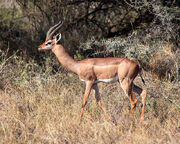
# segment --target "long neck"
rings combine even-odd
[[[78,68],[78,64],[77,61],[76,61],[71,57],[69,55],[66,51],[65,48],[61,45],[60,44],[56,44],[52,50],[53,52],[56,56],[61,64],[66,68],[71,71],[75,73],[77,73]]]

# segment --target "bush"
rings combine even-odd
[[[157,40],[153,42],[149,43],[142,43],[136,36],[136,32],[134,32],[134,35],[132,35],[126,38],[117,38],[98,41],[97,42],[94,38],[90,40],[85,43],[81,43],[80,48],[82,55],[85,55],[82,53],[88,53],[88,57],[106,57],[111,56],[116,57],[126,57],[130,59],[134,59],[134,60],[139,62],[143,68],[147,71],[152,72],[153,76],[162,80],[178,81],[179,79],[179,72],[178,70],[180,66],[179,61],[179,55],[178,51],[174,52],[173,51],[174,45],[161,40]]]

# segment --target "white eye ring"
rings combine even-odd
[[[53,42],[49,41],[45,43],[46,46],[51,45],[53,44],[51,43]]]

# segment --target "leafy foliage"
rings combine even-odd
[[[75,1],[73,0],[67,1],[63,0],[47,1],[16,0],[9,3],[5,1],[1,1],[0,22],[0,48],[6,51],[7,47],[8,49],[9,56],[18,50],[18,54],[22,56],[28,60],[33,58],[38,64],[42,65],[45,62],[44,53],[37,52],[37,48],[44,40],[46,35],[46,31],[54,24],[63,19],[65,22],[63,29],[60,31],[63,31],[63,44],[70,54],[70,55],[78,58],[93,57],[97,56],[101,57],[114,56],[124,56],[136,58],[138,60],[143,64],[145,69],[150,69],[150,62],[156,52],[165,51],[161,48],[168,42],[171,46],[170,50],[174,56],[173,60],[176,61],[176,73],[179,73],[179,65],[178,58],[174,59],[179,54],[180,38],[180,28],[179,23],[180,19],[179,14],[179,5],[178,1],[174,1],[168,0],[164,2],[160,0],[156,1],[151,0],[141,2],[136,0],[132,1],[127,0],[119,1],[113,0],[85,1],[79,0]],[[55,59],[48,53],[46,53],[46,57],[50,57],[50,59]]]
[[[179,10],[180,4],[178,0],[150,0],[146,1],[132,0],[93,0],[89,1],[83,0],[15,0],[1,0],[0,3],[0,143],[180,143],[179,139],[180,99],[180,82],[180,41]],[[111,56],[121,57],[123,56],[138,61],[144,69],[143,73],[147,86],[147,103],[145,115],[145,122],[143,126],[139,122],[139,112],[141,108],[140,98],[137,97],[138,101],[136,113],[133,117],[129,116],[129,102],[120,88],[118,83],[108,84],[99,84],[99,88],[103,104],[110,115],[115,117],[117,122],[117,126],[106,120],[98,108],[95,102],[93,92],[90,96],[82,122],[79,125],[79,112],[82,102],[82,96],[84,92],[84,84],[79,81],[78,77],[68,72],[60,66],[55,57],[49,52],[45,52],[40,54],[37,50],[38,45],[44,41],[46,33],[50,26],[58,22],[60,19],[64,19],[65,23],[62,32],[63,39],[62,43],[72,56],[76,59],[82,59],[88,57],[106,57]],[[140,79],[136,77],[135,84],[142,85]]]

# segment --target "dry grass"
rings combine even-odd
[[[21,58],[14,55],[8,59],[6,53],[3,53],[0,58],[0,139],[0,143],[15,143],[19,144],[26,143],[32,144],[39,143],[47,144],[54,143],[64,143],[68,144],[73,143],[118,143],[136,143],[140,144],[149,143],[171,143],[173,144],[180,143],[179,136],[180,138],[180,86],[176,83],[163,82],[153,78],[150,73],[143,73],[147,86],[145,87],[148,93],[147,98],[147,104],[145,114],[145,120],[144,124],[140,123],[141,99],[138,95],[137,97],[139,102],[134,116],[129,116],[130,104],[128,98],[125,96],[118,83],[108,84],[99,84],[99,86],[102,102],[107,111],[117,122],[117,126],[107,120],[99,109],[96,103],[93,92],[91,92],[82,121],[80,124],[79,115],[85,86],[83,82],[80,81],[76,75],[65,72],[60,72],[52,75],[50,72],[52,71],[52,65],[48,58],[44,68],[37,65],[33,62],[27,62]],[[143,85],[139,77],[137,77],[135,83],[140,86]]]
[[[69,75],[62,73],[61,73],[46,77],[40,74],[36,74],[33,78],[26,80],[10,82],[13,79],[3,79],[1,82],[0,99],[0,143],[41,143],[45,144],[56,143],[84,143],[123,143],[150,143],[174,143],[172,144],[180,143],[180,109],[178,108],[180,93],[178,85],[169,83],[165,83],[152,79],[150,74],[145,74],[144,76],[146,80],[148,93],[147,100],[147,105],[145,115],[145,123],[141,125],[140,120],[141,97],[138,97],[139,101],[136,111],[133,117],[129,115],[130,105],[128,99],[124,95],[118,83],[110,84],[99,84],[102,102],[109,114],[117,120],[117,126],[108,121],[101,112],[96,104],[93,92],[91,93],[84,115],[82,122],[79,121],[79,115],[84,89],[84,84],[74,75]],[[136,81],[137,85],[142,85],[142,83],[138,77]],[[10,78],[14,78],[12,74]],[[16,76],[14,79],[18,79]]]

